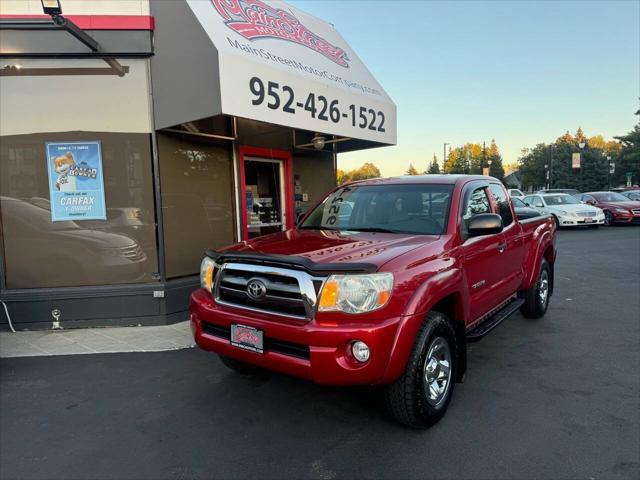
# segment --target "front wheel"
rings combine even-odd
[[[447,317],[438,312],[429,312],[419,331],[403,375],[393,383],[385,387],[385,400],[390,414],[400,423],[415,428],[427,428],[438,422],[444,415],[451,400],[456,379],[457,359],[457,343],[453,328]]]
[[[520,296],[526,301],[520,308],[523,315],[528,318],[540,318],[546,313],[551,293],[552,272],[549,263],[543,258],[540,268],[539,276],[537,282],[530,288],[521,292]]]
[[[604,224],[608,226],[612,226],[614,223],[614,218],[613,216],[609,211],[605,211],[604,213],[605,217]]]

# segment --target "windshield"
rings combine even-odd
[[[423,184],[421,185],[373,185],[363,186],[353,185],[340,188],[328,196],[307,218],[299,228],[306,229],[315,229],[365,231],[433,235],[442,234],[446,227],[451,198],[452,186],[446,185]]]
[[[640,200],[640,192],[628,192],[624,193],[624,196],[632,200]]]
[[[546,195],[543,197],[546,204],[550,206],[555,205],[579,204],[582,203],[575,198],[569,195],[564,194],[562,195]]]
[[[591,194],[597,201],[602,202],[628,202],[630,199],[618,193],[614,192],[608,192],[606,193],[597,193]]]

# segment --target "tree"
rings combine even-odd
[[[620,136],[615,138],[620,141],[621,149],[612,156],[612,161],[616,162],[615,172],[612,176],[612,185],[626,184],[626,174],[631,173],[631,181],[634,185],[640,183],[640,117],[639,122],[634,126],[633,130],[626,135]],[[640,116],[640,109],[634,114]]]
[[[531,187],[535,189],[544,187],[548,184],[552,188],[575,188],[581,191],[589,191],[605,189],[609,182],[608,174],[609,166],[607,156],[611,156],[611,162],[616,162],[617,153],[622,148],[620,143],[612,140],[606,141],[600,134],[587,138],[582,129],[578,128],[574,137],[568,132],[557,138],[555,142],[549,145],[541,143],[532,149],[524,149],[518,162],[520,166],[519,170],[524,188]],[[580,153],[581,159],[580,168],[572,168],[572,157],[573,153]],[[583,149],[578,146],[582,142],[586,143]],[[547,170],[550,174],[547,180]]]
[[[351,181],[368,179],[369,178],[377,178],[381,176],[379,169],[373,164],[368,162],[356,169],[345,172],[341,170],[337,170],[336,175],[337,179],[337,183],[340,184]]]
[[[431,174],[440,174],[440,168],[438,162],[437,157],[434,153],[432,160],[426,173]]]
[[[415,176],[420,174],[416,168],[410,163],[408,170],[405,173],[405,175]]]
[[[487,154],[487,162],[490,162],[489,169],[489,174],[498,180],[503,181],[504,177],[504,170],[502,162],[502,158],[496,143],[495,144],[495,139],[492,139]]]
[[[518,171],[519,167],[519,163],[517,161],[513,162],[503,163],[505,174],[506,175],[508,175],[517,171]]]

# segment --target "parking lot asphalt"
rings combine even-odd
[[[618,227],[559,232],[555,293],[546,317],[534,321],[515,315],[480,343],[470,346],[467,382],[458,384],[446,418],[429,431],[412,431],[397,425],[387,417],[376,388],[327,388],[280,375],[240,376],[226,369],[215,356],[195,349],[166,352],[0,359],[0,479],[72,479],[307,478],[327,480],[335,478],[554,478],[640,478],[640,227]]]

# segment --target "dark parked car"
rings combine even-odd
[[[605,225],[611,225],[615,223],[629,223],[640,224],[640,201],[634,201],[619,193],[613,192],[602,191],[600,192],[588,192],[580,196],[580,200],[587,204],[599,207],[604,211],[605,217]]]
[[[519,220],[523,220],[536,217],[542,215],[537,210],[528,206],[520,199],[515,197],[511,197],[512,202],[516,215]]]

